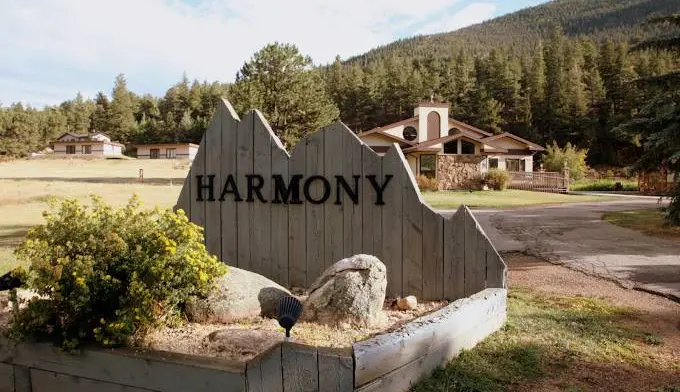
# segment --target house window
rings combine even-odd
[[[175,159],[176,157],[176,149],[174,148],[167,148],[166,151],[166,158],[169,159]]]
[[[404,128],[403,133],[403,138],[408,141],[412,141],[416,139],[417,137],[417,131],[414,127],[410,126]]]
[[[466,155],[474,155],[475,153],[475,144],[465,140],[461,140],[461,154]]]
[[[66,154],[75,154],[76,150],[76,146],[74,145],[67,145],[66,148]]]
[[[420,155],[420,174],[429,178],[436,178],[436,155]]]
[[[82,145],[82,154],[91,154],[91,145]]]
[[[160,154],[160,150],[158,149],[150,149],[150,159],[159,159]]]
[[[490,158],[489,161],[489,168],[492,169],[497,169],[498,167],[499,162],[498,158]]]
[[[459,152],[457,151],[458,145],[458,140],[454,140],[444,144],[444,153],[447,154],[456,154]]]
[[[506,159],[506,167],[507,171],[522,172],[524,172],[526,168],[525,164],[525,160],[521,159]]]
[[[454,128],[449,129],[448,134],[449,136],[454,135],[461,133],[460,129],[454,127]]]

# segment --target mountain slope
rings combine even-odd
[[[349,63],[357,62],[365,64],[374,59],[394,55],[401,57],[446,57],[463,47],[474,52],[484,52],[496,47],[503,46],[515,52],[523,52],[533,47],[537,41],[546,37],[550,28],[554,24],[560,25],[568,36],[585,36],[596,39],[611,38],[615,40],[632,40],[648,35],[638,26],[651,16],[656,15],[680,12],[680,1],[676,0],[558,0],[518,11],[489,21],[452,32],[426,36],[419,36],[398,41],[349,59]]]

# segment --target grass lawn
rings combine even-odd
[[[663,345],[663,340],[658,336],[630,325],[637,315],[634,309],[615,306],[602,299],[553,295],[537,292],[525,287],[515,287],[509,292],[508,320],[502,330],[492,335],[472,350],[463,353],[445,368],[436,370],[431,378],[424,380],[413,388],[413,392],[448,391],[562,390],[569,391],[587,391],[568,375],[575,369],[592,364],[614,364],[652,370],[661,377],[665,374],[677,374],[680,370],[680,363],[665,362],[664,356],[656,353],[655,346]],[[548,386],[536,386],[549,379],[557,388],[543,388]]]
[[[461,205],[466,205],[470,207],[505,207],[522,206],[542,204],[567,203],[587,202],[609,200],[605,197],[586,195],[574,195],[534,192],[515,190],[508,190],[504,191],[476,191],[472,192],[464,191],[454,191],[424,192],[423,196],[426,202],[430,204],[433,208],[442,209],[456,209]]]
[[[664,219],[664,213],[658,209],[650,209],[648,210],[639,210],[618,212],[608,213],[603,215],[603,219],[613,224],[638,231],[648,235],[675,240],[680,240],[680,227],[670,227],[665,224]]]
[[[182,186],[182,182],[188,170],[173,170],[171,161],[102,160],[85,161],[81,160],[19,160],[14,162],[0,163],[0,230],[0,274],[4,274],[18,263],[12,252],[23,239],[27,230],[32,226],[43,223],[42,212],[48,208],[47,202],[51,197],[62,198],[76,198],[82,201],[87,201],[90,194],[101,194],[107,202],[117,206],[125,205],[134,192],[138,194],[147,207],[159,206],[170,207],[174,205]],[[144,169],[145,184],[137,183],[137,176],[140,168]]]

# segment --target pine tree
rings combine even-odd
[[[276,134],[291,148],[300,138],[338,119],[339,111],[328,96],[324,82],[319,72],[310,69],[312,62],[310,58],[302,55],[294,45],[274,43],[266,46],[255,54],[241,69],[236,76],[236,82],[232,89],[232,95],[237,110],[242,113],[252,108],[260,109],[265,115]]]
[[[552,141],[556,139],[562,129],[565,116],[565,83],[564,50],[565,38],[561,29],[557,26],[553,26],[550,35],[550,39],[545,49],[546,76],[545,93],[545,110],[543,114],[544,118],[541,125],[545,127],[543,141]]]
[[[677,173],[680,173],[680,85],[676,82],[680,81],[680,70],[642,80],[642,84],[657,91],[656,96],[644,105],[635,119],[620,126],[614,131],[638,138],[642,141],[643,153],[636,165],[638,169],[655,171],[665,167],[671,173],[676,173],[676,183],[671,195],[672,199],[666,213],[666,221],[672,226],[680,226],[680,182],[677,178]],[[680,34],[674,31],[674,34],[642,42],[633,49],[638,50],[652,49],[673,51],[676,58],[680,61]],[[652,19],[649,23],[662,24],[680,27],[680,14]]]
[[[112,93],[112,100],[109,106],[108,115],[108,128],[109,135],[112,139],[122,143],[126,143],[131,140],[136,126],[134,116],[135,112],[134,105],[131,94],[127,88],[126,80],[123,74],[119,74],[115,79],[114,86]]]
[[[109,134],[110,132],[108,128],[109,124],[109,106],[110,104],[108,98],[104,93],[100,91],[95,98],[95,108],[91,115],[90,120],[90,132],[103,132]]]

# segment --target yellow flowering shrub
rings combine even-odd
[[[182,314],[183,305],[190,296],[207,296],[214,287],[214,279],[226,272],[226,266],[207,252],[203,243],[203,229],[189,221],[183,211],[174,212],[169,209],[143,209],[138,197],[134,196],[124,208],[115,209],[108,205],[98,196],[92,196],[91,206],[84,206],[76,200],[66,200],[58,204],[52,204],[50,211],[44,213],[45,223],[29,230],[26,239],[15,252],[17,257],[30,263],[28,274],[28,287],[41,295],[28,302],[27,306],[15,313],[11,323],[11,335],[18,339],[48,340],[67,348],[74,348],[82,343],[97,342],[106,346],[126,345],[132,337],[139,336],[149,329],[174,320]]]

